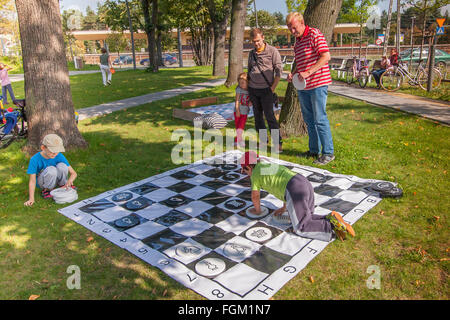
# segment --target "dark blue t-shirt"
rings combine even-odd
[[[38,175],[41,171],[50,166],[55,166],[59,163],[64,162],[67,166],[71,166],[67,160],[62,153],[58,153],[56,157],[52,159],[47,159],[42,156],[40,152],[39,152],[33,156],[30,160],[29,165],[27,170],[27,174],[34,174]],[[38,187],[37,181],[36,179],[36,184]]]

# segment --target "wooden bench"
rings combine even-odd
[[[204,97],[206,98],[201,98],[181,101],[181,109],[177,108],[173,108],[173,117],[189,121],[193,121],[193,119],[197,116],[202,115],[191,111],[185,110],[185,108],[190,108],[200,106],[210,105],[217,104],[218,99],[216,98],[218,97]]]
[[[200,98],[196,99],[188,100],[181,101],[181,107],[184,108],[201,106],[208,105],[217,104],[217,97],[206,97],[204,98]]]

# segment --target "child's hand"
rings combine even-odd
[[[284,204],[283,207],[280,208],[274,211],[274,215],[277,216],[278,216],[285,212],[286,210],[286,204]]]
[[[236,110],[236,116],[238,117],[242,116],[241,115],[239,110]]]
[[[34,200],[31,200],[31,199],[27,201],[23,204],[26,206],[32,206],[34,204]]]
[[[68,189],[72,187],[73,186],[73,182],[69,180],[68,180],[64,186],[63,187],[63,188]]]
[[[262,211],[258,211],[254,208],[256,207],[253,207],[249,209],[249,212],[253,214],[260,214],[261,212]]]

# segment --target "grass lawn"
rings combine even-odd
[[[142,69],[132,70],[128,70],[117,72],[112,76],[112,85],[105,87],[103,86],[101,73],[96,73],[70,76],[72,95],[75,109],[78,109],[104,103],[151,93],[206,81],[212,79],[210,67],[194,67],[192,68],[172,68],[162,69],[157,73],[149,73]],[[19,99],[24,98],[24,81],[12,82],[14,94]]]
[[[274,299],[449,299],[449,259],[450,255],[448,177],[450,153],[449,128],[415,116],[386,109],[329,94],[328,111],[336,152],[336,160],[324,167],[332,172],[398,182],[405,194],[400,200],[385,199],[365,215],[354,225],[356,238],[343,242],[334,241],[302,271],[275,294]],[[17,143],[0,152],[0,270],[0,299],[28,299],[30,295],[39,295],[41,299],[203,299],[202,297],[129,253],[58,213],[56,209],[64,207],[38,197],[33,208],[24,208],[23,203],[27,198],[27,157],[19,150],[25,142]],[[165,171],[178,166],[170,162],[171,149],[176,143],[171,141],[171,132],[179,128],[194,129],[189,122],[172,118],[172,108],[179,106],[181,100],[209,96],[218,96],[221,103],[232,101],[234,89],[221,86],[153,103],[80,122],[79,129],[90,145],[88,149],[67,152],[66,156],[79,175],[76,181],[80,200]],[[297,153],[307,150],[307,137],[292,137],[284,141],[282,159],[306,165],[313,165],[311,160],[296,158]],[[78,265],[81,271],[81,290],[68,290],[65,283],[70,275],[66,271],[70,265]],[[381,289],[367,289],[366,282],[369,276],[366,269],[372,265],[379,266],[381,273]],[[81,92],[73,95],[76,106],[81,104],[82,96]],[[283,96],[286,85],[285,80],[279,85],[278,93]],[[73,78],[73,88],[81,85],[82,79]],[[198,68],[180,70],[180,73],[199,72]],[[130,96],[128,90],[122,90],[123,97]],[[207,77],[207,68],[198,77]],[[251,118],[246,127],[254,127]]]

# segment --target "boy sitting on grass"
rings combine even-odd
[[[251,196],[254,207],[250,209],[251,214],[261,214],[260,195],[260,189],[263,189],[284,202],[283,207],[274,211],[274,215],[280,215],[287,210],[291,221],[294,232],[299,236],[324,241],[330,241],[337,236],[341,240],[346,239],[346,234],[350,234],[353,237],[355,233],[351,225],[345,222],[340,214],[334,211],[326,216],[314,215],[314,190],[312,185],[305,177],[290,170],[284,166],[270,163],[261,163],[257,154],[253,151],[247,151],[240,160],[242,168],[242,172],[250,176],[252,189]]]
[[[32,206],[35,201],[35,187],[41,188],[41,194],[44,199],[50,199],[53,197],[49,192],[57,187],[74,188],[73,183],[77,176],[76,173],[67,160],[60,152],[65,152],[62,139],[57,134],[48,134],[43,139],[41,146],[41,152],[36,153],[30,160],[27,172],[29,175],[29,200],[24,203],[25,206]],[[69,173],[70,173],[70,177],[68,178]]]

